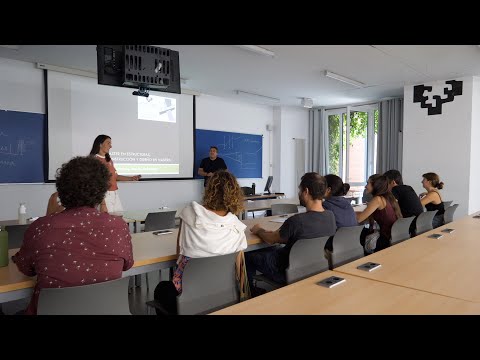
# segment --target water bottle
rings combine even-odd
[[[255,183],[252,183],[252,190],[253,194],[251,195],[255,195],[256,194],[255,187],[256,186]]]
[[[8,249],[8,233],[5,229],[5,227],[0,227],[0,267],[2,267],[7,266],[9,262]]]
[[[27,222],[27,212],[26,208],[25,203],[20,203],[19,209],[18,212],[18,220],[19,224],[26,224]]]

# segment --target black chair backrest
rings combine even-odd
[[[364,249],[360,242],[360,235],[364,226],[360,224],[359,226],[345,227],[339,228],[333,238],[333,251],[331,254],[331,262],[332,268],[335,268],[364,256]]]
[[[239,294],[235,272],[235,265],[237,253],[203,258],[191,258],[186,265],[182,277],[182,293],[176,298],[178,315],[199,314],[204,314],[212,312],[239,302]]]
[[[444,207],[446,210],[451,205],[453,201],[443,201]]]
[[[410,226],[412,222],[415,218],[415,216],[411,216],[413,217],[404,218],[400,218],[396,220],[392,227],[391,232],[391,245],[395,244],[402,241],[406,240],[410,238]]]
[[[175,219],[176,211],[175,210],[171,211],[158,212],[148,213],[145,222],[145,227],[144,229],[146,232],[149,231],[169,229],[175,228]]]
[[[453,221],[454,215],[455,212],[459,205],[460,204],[454,204],[447,209],[445,210],[444,217],[444,223],[447,224]]]
[[[31,224],[27,224],[25,225],[10,225],[5,227],[6,232],[7,230],[8,236],[8,248],[11,249],[19,248],[22,246],[25,232],[30,225]]]
[[[418,216],[416,222],[416,234],[419,235],[433,229],[433,226],[432,221],[438,210],[434,210],[432,211],[428,211],[424,212],[419,215]]]
[[[324,248],[329,236],[322,237],[307,239],[301,239],[297,240],[290,250],[289,259],[289,265],[286,271],[286,280],[287,284],[290,284],[326,270],[328,270],[328,262],[324,255]]]
[[[40,291],[37,310],[37,315],[131,315],[129,307],[128,291],[129,277],[87,285],[61,288],[44,288]]]

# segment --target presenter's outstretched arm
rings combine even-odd
[[[117,175],[117,181],[138,181],[141,177],[141,175],[129,176]]]

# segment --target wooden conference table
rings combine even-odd
[[[344,265],[335,269],[336,271],[386,283],[469,301],[480,303],[480,287],[477,282],[480,271],[480,219],[476,219],[470,215],[400,243],[378,252]],[[382,267],[370,272],[358,270],[357,266],[369,261],[379,263]],[[440,239],[427,238],[432,233],[444,234]],[[453,233],[447,234],[440,231],[446,228],[456,229]]]
[[[177,258],[176,251],[176,242],[178,229],[172,229],[172,233],[160,236],[154,235],[150,232],[132,234],[132,242],[134,258],[134,264],[132,268],[122,274],[123,277],[127,276],[138,275],[149,272],[169,268],[174,266]],[[0,303],[27,297],[31,295],[35,282],[35,278],[25,276],[19,271],[14,263],[10,261],[8,266],[0,268]],[[259,224],[267,230],[273,231],[279,228],[283,223],[274,221],[287,218],[280,216],[273,216],[246,220],[242,220],[247,226],[245,231],[248,244],[247,251],[255,250],[269,245],[260,240],[258,236],[254,235],[250,232],[250,228],[255,224]],[[9,254],[12,255],[19,249],[11,249]],[[358,206],[353,208],[357,210]]]
[[[258,200],[249,202],[245,202],[245,209],[242,215],[242,219],[246,219],[248,212],[267,210],[271,209],[273,204],[292,204],[299,205],[299,198],[290,198],[288,199],[278,199],[262,200]]]
[[[26,224],[20,224],[18,219],[14,219],[16,220],[4,220],[0,221],[0,226],[11,226],[24,225],[28,225],[32,223],[34,221],[26,219],[27,220]],[[113,212],[109,214],[111,214],[117,216],[122,216],[124,221],[128,222],[126,223],[131,223],[135,222],[135,220],[130,218],[125,217],[124,213],[125,214],[129,214],[129,212]],[[163,211],[158,209],[156,210],[151,210],[154,211]],[[136,212],[131,212],[134,213]],[[37,219],[36,217],[35,220]]]
[[[153,271],[169,268],[175,265],[177,257],[176,248],[178,229],[172,229],[172,234],[160,235],[153,235],[153,232],[148,232],[132,234],[132,244],[133,248],[134,264],[132,268],[122,274],[123,277],[142,274]],[[0,303],[25,298],[31,295],[36,280],[35,277],[30,277],[23,275],[11,260],[7,266],[0,268]],[[261,218],[243,221],[247,226],[245,231],[248,244],[247,251],[269,246],[258,237],[250,232],[250,228],[256,223],[260,224],[268,230],[277,230],[283,223],[270,221],[277,219],[285,219],[284,217],[276,216],[274,217]],[[18,249],[11,249],[9,256],[15,254]]]
[[[247,200],[258,200],[275,199],[285,197],[285,194],[283,193],[273,193],[269,194],[260,194],[244,196],[244,199]]]
[[[368,256],[339,267],[332,272],[326,272],[267,294],[216,312],[215,314],[442,314],[479,314],[480,296],[480,287],[476,286],[477,276],[480,271],[480,220],[470,215],[463,218]],[[346,282],[331,289],[321,288],[315,283],[331,274],[345,278]],[[360,270],[356,267],[369,261],[379,263],[382,267],[370,272]],[[428,238],[433,232],[445,235],[439,239]],[[447,234],[440,231],[446,228],[456,229],[453,233]],[[369,280],[358,287],[355,285],[363,283],[358,279]]]
[[[389,284],[335,271],[326,271],[319,274],[252,299],[237,304],[213,313],[215,315],[304,315],[347,314],[378,314],[382,315],[393,314],[480,314],[480,304],[429,293]],[[327,288],[317,285],[318,282],[330,276],[344,277],[345,282],[331,288]]]
[[[178,210],[171,208],[151,208],[153,209],[148,209],[134,210],[118,212],[110,212],[109,214],[116,216],[121,216],[125,222],[129,223],[133,223],[134,227],[133,232],[140,232],[140,222],[144,222],[149,212],[161,212],[176,211],[176,217],[178,217]],[[6,220],[0,221],[0,226],[12,226],[21,225],[18,220]],[[33,222],[27,220],[26,224],[30,224]]]
[[[139,233],[141,228],[140,224],[146,220],[148,213],[163,212],[167,212],[176,211],[175,219],[178,219],[179,210],[172,208],[162,207],[164,208],[156,208],[148,209],[134,210],[119,212],[112,212],[109,214],[117,216],[122,216],[124,220],[128,223],[133,223],[134,228],[133,231],[135,233]]]

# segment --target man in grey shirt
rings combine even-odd
[[[255,290],[253,286],[253,277],[258,269],[263,275],[278,283],[286,283],[285,271],[289,264],[289,254],[292,247],[298,239],[306,239],[334,235],[336,231],[336,224],[334,214],[330,211],[323,208],[322,202],[327,186],[325,178],[317,173],[311,172],[303,175],[299,187],[299,196],[300,204],[306,207],[307,211],[293,216],[287,219],[278,231],[266,231],[257,224],[251,228],[251,232],[257,235],[265,242],[269,244],[285,244],[285,247],[270,247],[262,250],[246,252],[245,256],[247,273],[251,289],[255,296]]]

